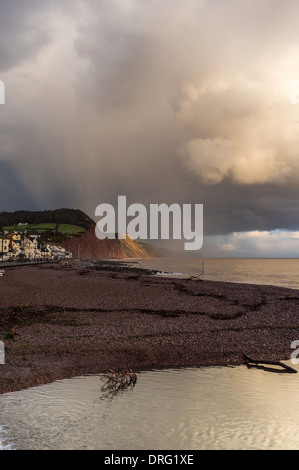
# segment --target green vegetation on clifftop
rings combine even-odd
[[[35,212],[31,211],[3,212],[0,213],[0,231],[26,231],[27,234],[36,234],[40,235],[42,241],[48,241],[61,243],[70,238],[79,236],[95,226],[94,221],[80,210],[66,209],[59,209],[55,210],[39,211]]]
[[[33,226],[39,225],[39,228],[50,229],[56,229],[57,225],[70,225],[82,227],[85,231],[95,226],[95,222],[90,217],[80,210],[70,209],[55,209],[57,210],[33,211],[0,212],[0,227],[11,229],[16,228],[20,224],[27,224]],[[25,225],[21,225],[17,228],[23,230],[29,227]]]

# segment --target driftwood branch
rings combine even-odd
[[[279,366],[283,368],[287,371],[291,373],[297,373],[297,370],[296,370],[289,366],[279,361],[271,361],[259,359],[253,359],[244,354],[243,356],[244,360],[244,361],[249,368],[251,364],[256,366],[259,364],[272,365]]]
[[[119,371],[118,373],[110,369],[104,374],[99,374],[106,382],[101,389],[104,392],[108,391],[112,393],[115,393],[121,390],[130,386],[132,387],[136,384],[137,376],[131,369]]]

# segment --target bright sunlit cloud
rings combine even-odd
[[[280,257],[292,258],[299,257],[299,231],[273,230],[275,231],[255,231],[234,233],[224,236],[205,237],[204,244],[206,251],[209,256],[230,257],[271,257],[275,258]],[[217,251],[213,255],[210,251],[212,246],[215,246]]]

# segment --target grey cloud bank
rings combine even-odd
[[[299,78],[299,63],[296,52],[298,32],[297,23],[299,5],[293,1],[236,1],[173,0],[71,1],[0,1],[0,77],[5,84],[6,104],[0,107],[0,210],[78,207],[92,216],[97,205],[103,201],[115,203],[119,194],[127,194],[128,203],[204,204],[204,236],[226,236],[238,232],[285,230],[297,230],[299,194],[298,135],[299,107],[290,103],[291,82]]]

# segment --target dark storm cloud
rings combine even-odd
[[[32,206],[33,202],[29,191],[25,188],[20,179],[17,168],[16,169],[13,165],[6,161],[0,161],[0,212],[6,211],[9,205],[10,210],[17,211],[21,207],[28,207]]]
[[[44,10],[43,2],[36,0],[20,0],[16,1],[6,0],[1,0],[0,5],[0,73],[25,61],[32,56],[49,40],[49,36],[44,26],[45,25],[43,16]]]

